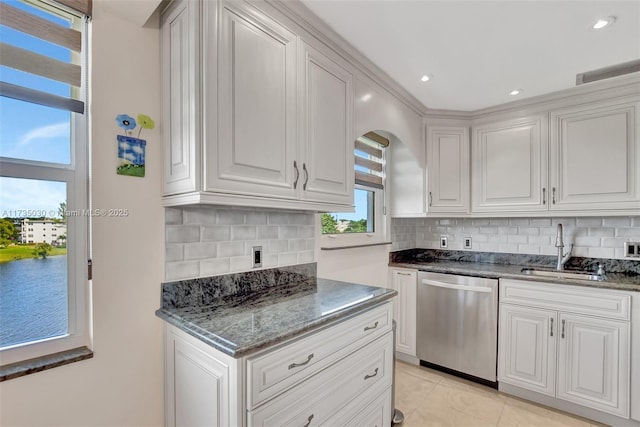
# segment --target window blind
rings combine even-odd
[[[382,189],[384,186],[384,149],[390,144],[388,139],[374,132],[370,132],[356,139],[354,152],[355,158],[355,183],[360,185]]]
[[[0,76],[0,95],[24,101],[84,114],[85,105],[82,101],[82,71],[81,56],[83,39],[82,24],[84,16],[89,16],[91,12],[91,0],[59,0],[57,4],[39,1],[1,0],[0,5],[0,24],[5,35],[0,43],[0,65],[14,70],[47,79],[33,82],[33,87],[10,81],[9,73],[3,72]],[[28,40],[24,37],[11,37],[11,30],[26,34],[37,40]],[[42,42],[55,45],[61,49],[42,48]],[[31,79],[20,78],[21,83]]]

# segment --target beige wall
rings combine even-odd
[[[112,14],[102,1],[94,1],[92,78],[93,200],[95,208],[127,208],[131,214],[126,218],[99,218],[95,220],[93,230],[93,322],[94,358],[20,378],[0,383],[0,425],[93,426],[157,426],[163,424],[162,323],[154,314],[160,303],[160,284],[163,279],[164,220],[161,205],[161,142],[159,129],[143,132],[142,136],[147,140],[147,176],[141,179],[116,175],[116,115],[146,113],[159,123],[160,115],[159,34],[157,29],[144,29],[130,20]]]

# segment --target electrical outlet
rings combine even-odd
[[[624,251],[625,257],[634,258],[640,258],[640,242],[625,242],[624,247]]]
[[[440,236],[440,248],[447,248],[448,246],[448,240],[447,236]]]
[[[253,266],[254,268],[261,267],[262,265],[262,247],[260,246],[254,246],[253,248],[252,246],[253,260]]]
[[[470,237],[464,237],[464,243],[463,245],[465,249],[471,249],[472,247],[472,238]]]

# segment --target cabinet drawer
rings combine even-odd
[[[248,424],[254,426],[287,426],[320,425],[326,422],[337,412],[364,393],[375,392],[377,396],[392,385],[393,353],[392,332],[386,334],[311,378],[257,409],[248,412]]]
[[[390,386],[381,393],[379,390],[369,390],[336,413],[324,425],[328,427],[336,426],[351,427],[386,427],[392,425],[391,389]],[[369,391],[375,392],[370,394]]]
[[[568,285],[540,283],[536,282],[505,279],[500,279],[500,302],[530,306],[610,318],[624,320],[630,320],[630,295],[614,290],[591,288]]]
[[[389,302],[329,328],[259,356],[251,358],[247,361],[247,380],[248,408],[252,409],[268,399],[321,370],[368,342],[390,330],[392,321],[391,303]]]

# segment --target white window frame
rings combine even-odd
[[[388,235],[387,229],[388,225],[387,216],[385,212],[386,208],[386,193],[383,189],[375,188],[358,184],[355,184],[354,189],[359,189],[374,192],[374,232],[370,233],[348,233],[322,234],[321,223],[318,227],[321,235],[320,244],[321,248],[333,248],[357,246],[362,246],[385,243]],[[318,214],[318,219],[322,216]]]
[[[88,216],[84,214],[67,216],[67,263],[68,305],[68,331],[66,335],[9,346],[0,350],[0,365],[6,365],[81,347],[91,347],[89,321],[90,296],[87,263],[89,243]],[[84,49],[81,62],[83,73],[81,96],[85,101],[85,114],[70,112],[71,156],[69,165],[19,159],[0,157],[0,173],[2,177],[64,182],[67,184],[67,211],[88,213],[89,200],[88,191],[88,152],[89,148],[88,122],[89,124],[86,90],[88,86],[87,60],[88,54]],[[83,46],[88,46],[88,22],[82,22]]]

